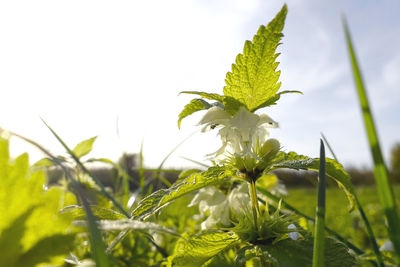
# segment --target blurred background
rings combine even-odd
[[[195,132],[165,163],[166,168],[185,168],[195,165],[183,157],[206,163],[205,155],[219,149],[220,143],[215,132],[201,133],[196,125],[202,114],[195,115],[184,120],[180,131],[177,126],[178,114],[193,96],[178,95],[183,89],[222,93],[225,76],[238,53],[242,52],[245,40],[252,38],[259,26],[270,21],[283,5],[284,1],[239,0],[229,1],[172,0],[168,1],[0,1],[0,86],[1,90],[0,127],[11,130],[34,140],[56,154],[63,154],[63,149],[40,120],[42,117],[71,147],[85,139],[99,135],[91,155],[116,160],[138,152],[143,141],[144,165],[155,168],[175,146]],[[305,95],[283,95],[278,105],[260,110],[279,122],[281,128],[273,130],[271,136],[280,140],[285,151],[292,151],[313,157],[318,157],[320,132],[324,133],[339,159],[348,168],[369,169],[372,163],[353,80],[341,22],[341,14],[346,16],[363,73],[386,162],[390,166],[390,152],[400,140],[400,16],[400,2],[395,0],[375,1],[345,1],[289,0],[287,16],[282,44],[278,49],[282,83],[281,90],[301,90]],[[32,162],[41,158],[41,153],[23,142],[12,139],[11,148],[14,155],[29,151]]]

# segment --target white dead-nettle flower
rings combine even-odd
[[[216,152],[209,155],[214,155],[217,159],[226,152],[241,156],[252,154],[251,148],[259,142],[260,144],[264,143],[269,135],[269,128],[274,128],[278,127],[278,124],[265,114],[258,115],[248,111],[248,110],[242,106],[236,114],[232,116],[223,109],[217,106],[209,109],[200,121],[198,125],[204,125],[203,131],[207,131],[211,129],[218,128],[220,129],[218,133],[220,136],[223,144]]]
[[[200,189],[189,205],[190,206],[199,205],[199,209],[201,217],[208,216],[206,220],[201,224],[201,230],[209,229],[215,227],[219,223],[226,226],[230,225],[229,208],[229,204],[227,200],[225,195],[219,190],[214,187],[208,187]]]
[[[201,217],[209,216],[201,224],[201,229],[203,230],[213,228],[219,224],[226,226],[230,226],[231,224],[230,217],[242,215],[248,207],[250,200],[248,192],[248,185],[244,182],[243,184],[232,190],[228,196],[225,196],[221,191],[214,187],[208,187],[200,189],[189,205],[190,206],[199,205],[199,209]]]
[[[385,251],[394,252],[394,247],[392,242],[388,240],[389,241],[385,241],[379,249],[381,251]]]
[[[293,240],[297,240],[299,237],[299,233],[297,232],[290,232],[289,234],[288,232],[288,237],[292,239]],[[288,229],[292,229],[296,230],[297,228],[294,224],[290,224],[288,227]]]

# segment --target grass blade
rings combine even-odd
[[[42,119],[43,122],[56,138],[76,163],[81,169],[84,173],[91,177],[96,184],[100,187],[101,191],[127,218],[131,217],[129,215],[121,205],[106,191],[104,186],[99,179],[92,175],[90,171],[83,165],[79,159],[73,152],[66,144],[53,129]]]
[[[324,267],[324,254],[325,224],[325,213],[326,183],[325,160],[325,150],[323,141],[321,139],[320,146],[320,164],[318,182],[318,197],[316,213],[315,234],[314,238],[313,261],[313,267]]]
[[[335,160],[335,161],[339,162],[335,154],[328,141],[324,134],[321,131],[321,136],[325,144],[327,145],[328,149],[332,155]]]
[[[349,30],[345,18],[343,18],[343,22],[352,68],[363,116],[365,126],[374,163],[374,174],[379,198],[385,214],[388,224],[388,231],[390,239],[393,243],[396,254],[396,260],[397,264],[400,264],[400,220],[397,211],[395,199],[389,180],[388,172],[384,162],[372,115],[363,81],[351,40]]]
[[[367,230],[369,239],[370,239],[373,249],[377,259],[377,263],[379,267],[385,266],[383,262],[382,256],[380,251],[374,234],[372,228],[361,204],[356,194],[354,194],[354,196],[357,208],[359,211],[362,219]],[[321,133],[321,135],[325,143],[327,144],[328,148],[336,161],[339,162],[336,156],[323,133]]]
[[[80,195],[81,201],[86,213],[86,217],[88,224],[89,238],[91,247],[92,259],[96,262],[96,266],[102,267],[106,267],[111,266],[107,255],[105,251],[106,247],[102,239],[102,235],[97,226],[97,223],[95,218],[85,197],[84,198],[83,191]]]

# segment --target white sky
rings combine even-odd
[[[241,52],[246,39],[251,39],[260,25],[269,22],[282,6],[284,1],[234,0],[202,1],[198,0],[107,1],[0,1],[0,126],[33,139],[57,154],[64,153],[62,148],[42,123],[40,117],[44,118],[72,148],[79,141],[99,135],[92,156],[118,159],[122,152],[138,152],[143,138],[145,165],[157,166],[176,145],[197,129],[195,125],[200,118],[196,115],[183,121],[181,131],[177,127],[177,115],[192,96],[178,96],[179,91],[192,90],[222,93],[225,77],[237,54]],[[284,95],[277,106],[262,110],[280,123],[281,128],[273,131],[272,136],[280,140],[286,151],[293,151],[314,157],[318,156],[320,132],[324,132],[340,160],[347,165],[370,165],[371,159],[351,74],[340,18],[340,11],[346,14],[361,65],[386,158],[391,146],[400,140],[400,32],[400,1],[340,1],[294,0],[287,2],[289,11],[284,31],[283,44],[279,47],[282,90],[302,90],[304,95]],[[197,133],[175,152],[165,165],[170,167],[193,166],[190,162],[183,160],[182,156],[202,161],[205,154],[216,151],[220,144],[214,133],[206,134]],[[13,154],[29,151],[34,160],[41,158],[39,153],[26,144],[12,140]]]

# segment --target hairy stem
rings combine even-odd
[[[255,181],[251,181],[249,187],[250,185],[250,195],[252,207],[253,216],[254,220],[255,228],[258,229],[257,218],[259,213],[260,213],[257,196],[256,191]]]

